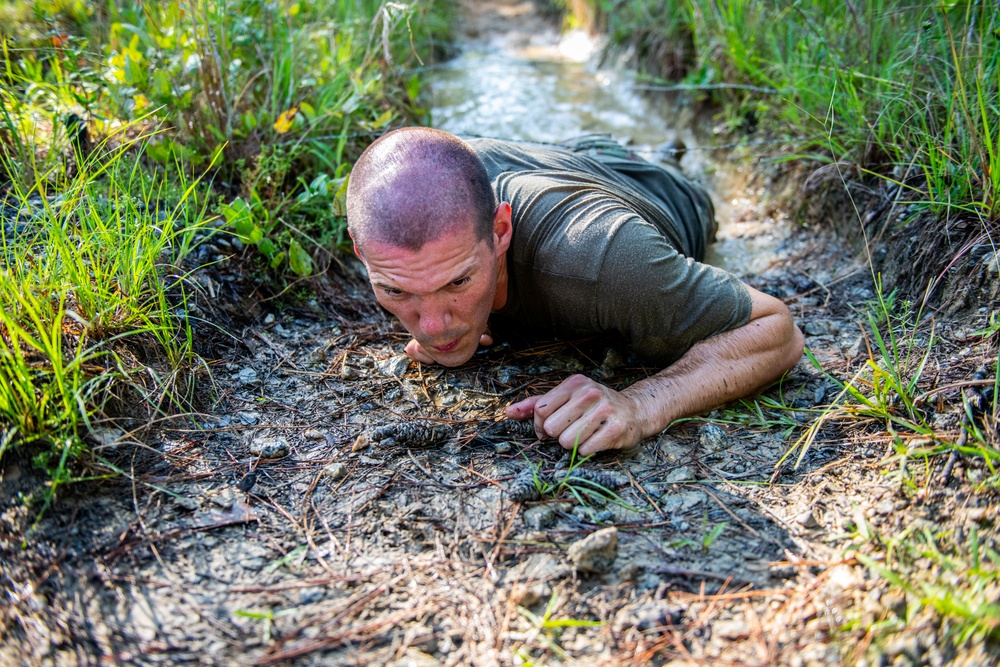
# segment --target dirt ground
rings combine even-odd
[[[318,300],[294,307],[274,301],[243,304],[251,323],[216,350],[203,416],[146,430],[99,429],[96,448],[124,472],[113,479],[69,485],[42,519],[17,496],[40,483],[27,461],[7,460],[0,483],[0,578],[6,591],[0,613],[0,663],[14,665],[137,664],[455,665],[566,664],[910,665],[995,664],[999,658],[986,644],[956,642],[939,616],[925,609],[910,614],[906,631],[888,633],[872,659],[870,625],[907,615],[904,594],[856,558],[858,525],[891,536],[912,525],[937,533],[976,530],[980,543],[996,550],[996,492],[977,485],[989,472],[978,457],[940,458],[907,476],[889,461],[894,439],[876,419],[826,425],[796,468],[796,457],[778,462],[840,389],[807,360],[756,403],[738,404],[674,426],[629,455],[607,455],[584,463],[579,470],[607,472],[593,483],[563,471],[571,465],[557,444],[521,435],[499,421],[507,403],[582,372],[619,388],[651,372],[609,341],[540,342],[509,338],[458,369],[424,368],[401,357],[403,331],[371,305],[358,266],[349,261],[331,273]],[[806,333],[807,344],[828,373],[849,379],[869,358],[856,309],[874,297],[868,265],[827,232],[797,228],[767,271],[743,277],[748,283],[783,298]],[[925,376],[940,395],[933,411],[942,434],[958,437],[961,384],[970,370],[996,357],[995,340],[973,336],[988,313],[975,311],[959,320],[936,323],[938,339]],[[205,313],[220,312],[218,302],[237,290],[235,272],[199,274],[205,289],[198,303]],[[553,480],[543,497],[515,503],[509,492],[526,474]],[[737,235],[742,220],[783,214],[756,203],[726,224]],[[386,426],[416,424],[424,431],[388,433]]]

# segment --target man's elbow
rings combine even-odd
[[[778,377],[795,367],[803,355],[804,347],[804,337],[800,329],[795,323],[787,306],[782,302],[775,300],[770,304],[771,312],[764,318],[770,328],[768,337],[774,377]]]
[[[804,336],[800,329],[792,322],[789,323],[792,330],[790,338],[787,347],[787,352],[785,360],[785,369],[790,370],[795,367],[803,355],[804,349]]]
[[[781,349],[782,351],[782,371],[788,371],[795,367],[803,355],[804,349],[804,337],[802,332],[792,319],[790,311],[783,305],[783,310],[781,314],[783,332]]]

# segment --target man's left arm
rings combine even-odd
[[[572,376],[544,395],[532,397],[507,407],[507,416],[514,419],[534,418],[535,431],[541,436],[556,438],[567,450],[578,444],[580,454],[589,455],[602,450],[627,448],[660,432],[676,419],[697,415],[736,399],[750,395],[776,380],[796,365],[803,352],[804,341],[786,306],[777,299],[747,286],[751,301],[750,319],[745,325],[696,343],[676,362],[664,370],[618,392],[582,375]]]

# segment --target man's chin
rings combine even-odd
[[[467,362],[472,357],[477,348],[468,349],[469,345],[460,345],[454,349],[446,351],[441,351],[432,347],[423,349],[439,364],[448,367],[454,367],[459,366]]]

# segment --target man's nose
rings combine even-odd
[[[451,317],[450,308],[446,302],[441,301],[434,299],[426,301],[420,313],[420,326],[422,331],[427,338],[433,338],[438,337],[448,332],[450,325]]]

